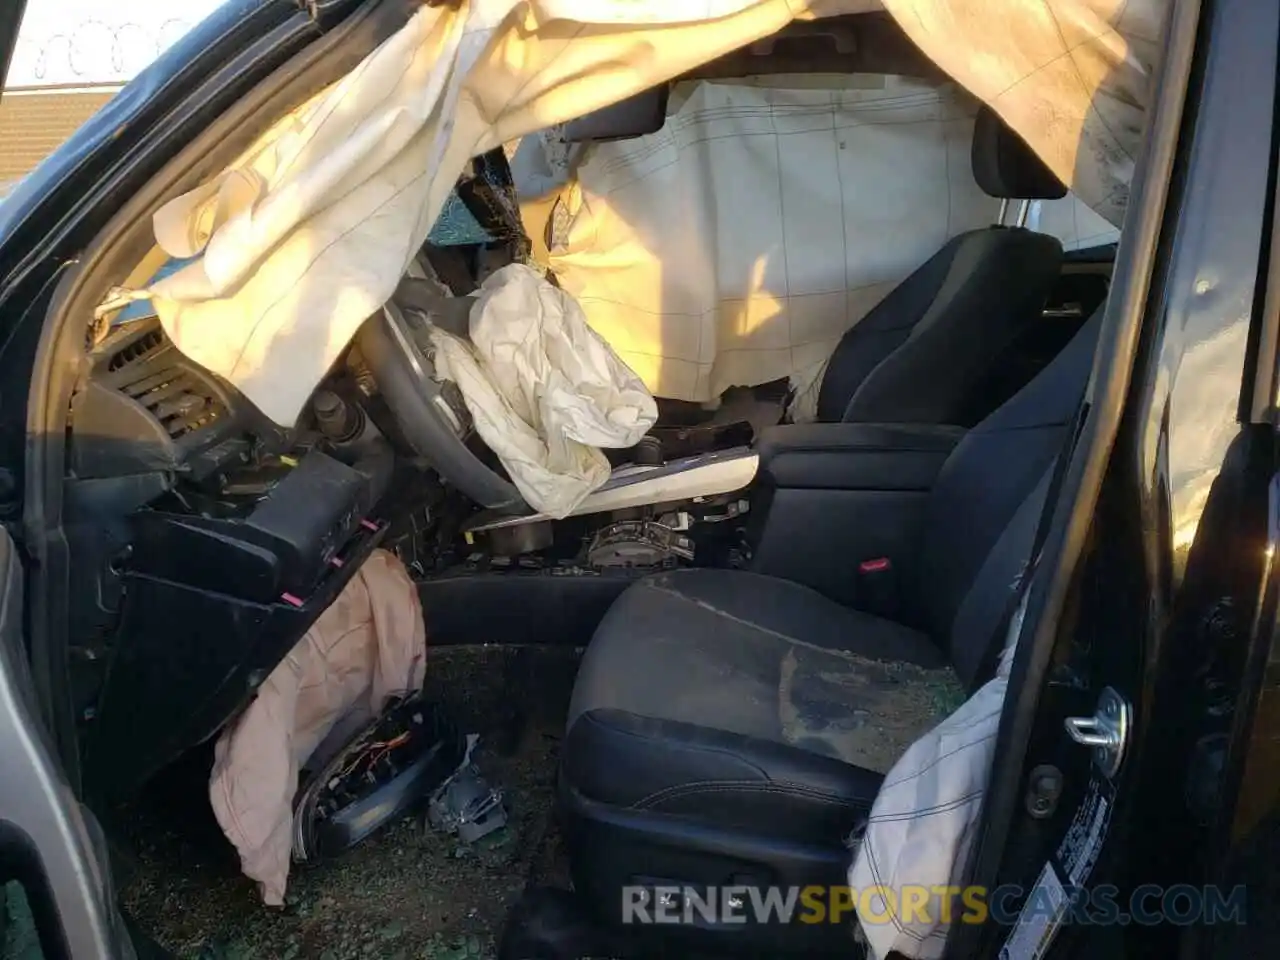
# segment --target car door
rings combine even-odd
[[[1186,72],[1166,69],[1164,103],[1177,103],[1167,143],[1149,145],[1147,161],[1168,163],[1155,190],[1166,192],[1144,232],[1143,210],[1130,212],[1120,259],[1146,244],[1144,287],[1127,303],[1120,266],[1101,349],[1118,351],[1125,310],[1133,310],[1132,377],[1122,388],[1110,450],[1100,453],[1096,500],[1080,517],[1079,560],[1061,581],[1062,605],[1041,628],[1048,641],[1014,670],[1000,741],[1011,748],[1024,724],[1026,753],[1015,764],[1006,750],[988,798],[986,832],[974,874],[990,913],[954,936],[949,956],[998,956],[1003,960],[1059,960],[1079,956],[1254,956],[1259,920],[1272,911],[1229,858],[1236,845],[1273,852],[1263,841],[1276,809],[1277,774],[1255,750],[1250,790],[1242,792],[1248,747],[1275,743],[1274,716],[1266,736],[1254,735],[1275,622],[1274,552],[1280,531],[1280,480],[1277,476],[1275,272],[1269,264],[1275,203],[1274,96],[1254,95],[1250,81],[1277,75],[1280,3],[1221,0],[1212,4],[1174,2],[1169,54]],[[1092,390],[1097,407],[1111,358],[1100,356]],[[1249,794],[1255,808],[1242,826],[1239,799]],[[1066,532],[1045,542],[1047,553],[1069,542]],[[994,819],[1008,815],[1006,834]]]
[[[89,958],[134,956],[130,940],[117,911],[103,836],[91,814],[77,802],[55,760],[36,703],[23,634],[23,573],[19,555],[8,532],[0,526],[0,771],[0,945],[0,956],[28,958]]]
[[[1244,777],[1245,740],[1275,622],[1274,554],[1280,510],[1275,405],[1276,361],[1275,175],[1275,98],[1252,96],[1250,78],[1277,77],[1280,3],[1265,1],[1208,5],[1201,21],[1203,73],[1188,91],[1189,114],[1184,124],[1185,189],[1171,234],[1161,311],[1148,318],[1155,323],[1126,448],[1130,496],[1120,501],[1141,518],[1138,578],[1146,610],[1132,609],[1128,631],[1139,643],[1126,665],[1098,650],[1098,684],[1117,686],[1132,703],[1132,727],[1126,734],[1112,822],[1102,829],[1088,900],[1102,884],[1115,890],[1109,928],[1077,932],[1064,946],[1103,936],[1134,954],[1194,957],[1217,955],[1270,955],[1256,939],[1272,906],[1232,863],[1229,849],[1270,819],[1265,808],[1238,818],[1246,781],[1274,806],[1277,774],[1264,765]]]
[[[0,770],[5,771],[0,778],[0,956],[34,960],[38,958],[133,956],[133,949],[114,904],[105,847],[93,817],[78,804],[55,760],[37,706],[23,631],[23,578],[20,558],[8,531],[0,526]],[[26,5],[25,0],[10,0],[0,6],[0,78],[6,78]]]
[[[0,770],[5,771],[0,778],[0,956],[22,958],[132,957],[133,950],[114,903],[105,848],[93,817],[78,804],[55,760],[37,707],[23,632],[23,572],[19,556],[9,532],[0,526]],[[6,77],[26,5],[25,0],[9,0],[0,6],[0,78]]]

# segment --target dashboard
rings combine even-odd
[[[89,351],[84,374],[71,402],[64,487],[65,529],[72,559],[69,622],[77,700],[88,719],[86,771],[122,791],[221,727],[340,592],[388,529],[378,511],[397,462],[392,446],[364,414],[357,386],[340,374],[327,383],[295,429],[284,430],[269,422],[234,388],[181,356],[154,319],[139,319],[117,328]]]

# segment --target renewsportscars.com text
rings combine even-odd
[[[870,887],[858,890],[847,886],[766,887],[744,886],[709,887],[638,885],[622,888],[621,920],[630,924],[679,924],[700,925],[734,923],[848,923],[856,916],[864,923],[984,923],[989,920],[1006,925],[1042,914],[1048,919],[1060,914],[1061,902],[1014,884],[995,888],[942,886]],[[1246,922],[1245,887],[1141,886],[1124,896],[1115,886],[1068,888],[1067,911],[1060,922],[1091,925],[1221,924]]]

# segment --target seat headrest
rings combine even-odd
[[[975,180],[982,190],[993,197],[1012,199],[1057,199],[1065,196],[1067,189],[1018,134],[1008,127],[990,107],[983,106],[976,117],[972,147],[972,164]]]

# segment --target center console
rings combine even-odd
[[[866,609],[892,604],[893,588],[884,581],[909,575],[909,563],[920,535],[924,503],[947,458],[966,431],[954,426],[902,424],[822,423],[776,426],[763,431],[758,445],[759,463],[750,537],[753,571],[805,584],[841,603]],[[873,564],[878,577],[875,597],[869,596],[869,582],[858,574],[862,564]]]

